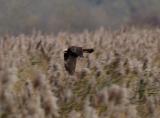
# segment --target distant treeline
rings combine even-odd
[[[53,32],[66,31],[77,32],[85,30],[83,29],[93,30],[98,28],[102,26],[105,27],[116,28],[124,24],[144,25],[148,24],[154,26],[160,26],[160,0],[0,0],[0,34],[9,33],[17,34],[22,32],[25,33],[29,33],[35,30],[40,30],[43,32]]]

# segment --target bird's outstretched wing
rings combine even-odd
[[[66,58],[65,61],[65,68],[67,72],[71,75],[73,75],[75,72],[76,65],[77,57],[74,57],[70,55],[68,56],[69,55],[63,57]]]
[[[83,49],[83,52],[87,53],[91,53],[94,52],[94,49],[92,48],[88,49]]]

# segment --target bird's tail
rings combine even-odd
[[[92,48],[88,49],[83,49],[83,52],[87,53],[91,53],[94,52],[94,49]]]

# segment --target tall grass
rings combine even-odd
[[[160,28],[142,28],[142,29],[131,27],[129,28],[123,28],[117,31],[110,31],[102,28],[94,32],[85,31],[79,34],[60,33],[56,36],[52,35],[43,35],[40,33],[33,33],[33,35],[27,36],[22,34],[18,36],[9,36],[1,37],[0,42],[0,117],[3,118],[158,118],[160,114]],[[96,50],[92,55],[84,55],[84,59],[79,59],[77,64],[76,73],[74,76],[70,76],[64,69],[63,50],[71,45],[74,45],[93,48]]]

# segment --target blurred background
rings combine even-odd
[[[116,29],[123,25],[131,25],[142,26],[146,25],[156,26],[160,26],[160,0],[0,0],[0,35],[8,33],[15,34],[24,33],[28,34],[35,30],[39,30],[43,32],[50,33],[57,33],[61,31],[76,32],[80,32],[86,29],[90,30],[94,30],[102,26],[107,28]]]

